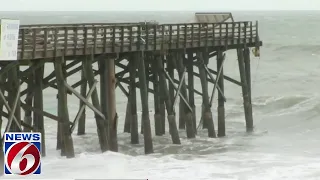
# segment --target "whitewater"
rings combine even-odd
[[[185,131],[179,131],[182,145],[173,145],[167,132],[163,137],[156,137],[153,130],[154,154],[144,156],[143,145],[143,138],[140,134],[140,145],[131,145],[129,135],[123,132],[126,102],[125,96],[118,89],[116,98],[119,121],[118,129],[119,135],[119,153],[112,152],[100,153],[94,116],[91,111],[87,110],[87,126],[86,135],[82,136],[73,135],[76,154],[76,158],[68,159],[60,156],[60,152],[55,150],[56,144],[56,122],[46,119],[45,123],[46,129],[47,157],[42,159],[42,174],[38,176],[26,177],[32,179],[72,179],[76,178],[133,179],[169,180],[173,179],[230,180],[298,180],[303,179],[307,180],[320,179],[320,120],[320,96],[319,92],[320,68],[320,39],[319,35],[320,25],[320,12],[304,11],[279,11],[277,12],[233,12],[236,21],[245,20],[259,21],[259,28],[260,38],[263,42],[260,59],[252,57],[251,63],[252,75],[252,97],[255,131],[251,134],[245,133],[245,125],[242,100],[240,87],[225,81],[226,111],[226,128],[227,136],[223,138],[207,138],[206,130],[200,130],[196,139],[187,140]],[[120,12],[116,13],[92,12],[10,13],[0,12],[2,17],[20,18],[23,24],[40,23],[120,22],[133,21],[156,20],[162,23],[192,22],[194,12]],[[224,69],[226,75],[239,80],[239,71],[235,51],[227,51]],[[57,105],[56,91],[51,88],[44,91],[45,111],[56,114]],[[75,117],[78,110],[79,100],[72,96],[68,96],[70,117]],[[149,96],[150,118],[153,126],[153,96]],[[197,122],[200,118],[201,98],[196,96],[197,116]],[[81,78],[79,73],[67,79],[71,83]],[[211,58],[209,68],[216,69],[216,60]],[[45,74],[49,74],[53,70],[52,65],[47,65]],[[212,108],[213,116],[216,124],[216,102]],[[139,122],[141,115],[141,108],[138,101],[138,110]],[[200,81],[196,79],[196,87],[200,90]],[[3,177],[10,179],[18,177]]]

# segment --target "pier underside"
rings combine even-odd
[[[73,135],[86,135],[86,111],[93,111],[95,115],[97,134],[101,151],[118,151],[118,145],[117,134],[123,132],[131,134],[131,144],[139,144],[139,132],[144,138],[145,154],[154,153],[152,137],[169,133],[173,144],[181,144],[178,129],[185,129],[187,138],[195,138],[199,129],[206,129],[210,138],[226,136],[225,115],[225,105],[227,98],[224,94],[224,80],[229,81],[242,88],[246,128],[249,133],[253,130],[253,124],[251,98],[250,49],[244,46],[240,46],[236,49],[237,53],[240,77],[240,82],[224,74],[223,67],[226,58],[225,54],[226,48],[196,48],[172,50],[167,52],[159,51],[142,51],[80,56],[69,56],[25,61],[1,62],[0,79],[1,88],[0,95],[0,121],[2,132],[40,132],[42,136],[42,156],[46,156],[45,125],[46,121],[57,121],[57,141],[56,148],[61,151],[61,155],[71,158],[75,156],[73,141]],[[42,92],[47,88],[56,89],[57,113],[46,112],[44,108],[45,97]],[[116,104],[116,89],[120,89],[123,95],[127,97],[126,115],[124,119],[118,119]],[[79,108],[76,116],[70,115],[70,108],[75,109],[68,103],[67,96],[76,96],[79,100]],[[213,99],[217,99],[217,124],[214,124],[212,112]],[[195,107],[195,95],[200,95],[202,99],[202,107]],[[141,102],[142,115],[138,119],[137,103]],[[118,133],[118,121],[124,121],[124,128]],[[213,70],[208,67],[208,63],[216,63],[217,70]],[[45,76],[43,75],[51,70],[46,69],[49,63],[53,68],[52,72]],[[194,88],[197,81],[201,83],[201,89]],[[201,108],[201,114],[196,116],[196,108]],[[151,115],[149,104],[152,103],[154,108]],[[153,103],[148,100],[150,95],[153,96]],[[213,89],[208,88],[209,83],[213,83]],[[179,114],[176,114],[175,108],[179,108]],[[155,128],[150,128],[153,123]],[[139,95],[136,93],[139,88]]]

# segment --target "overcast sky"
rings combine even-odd
[[[109,11],[126,11],[130,10],[135,11],[148,10],[152,11],[157,10],[163,10],[198,11],[211,11],[234,10],[320,10],[320,0],[1,0],[0,11],[58,11]]]

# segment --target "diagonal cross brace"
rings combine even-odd
[[[217,88],[219,92],[222,96],[225,102],[226,102],[226,99],[219,86],[218,84],[217,86],[217,83],[216,78],[215,80],[212,74],[211,74],[208,68],[204,65],[203,64],[204,68],[212,81],[213,81],[214,85],[215,87],[216,85],[216,89]],[[211,102],[210,105],[212,104]]]
[[[86,104],[82,105],[77,114],[74,121],[73,122],[70,128],[70,132],[72,133],[75,127],[75,125],[79,120],[81,116],[81,115],[85,109],[85,105],[87,105]],[[93,85],[87,94],[86,99],[86,101],[89,101],[89,99],[96,88],[96,86],[98,82],[99,81],[95,80]]]
[[[19,122],[14,115],[14,112],[15,111],[11,111],[11,109],[9,105],[6,101],[5,97],[2,91],[0,91],[0,99],[3,101],[6,108],[8,112],[11,112],[8,119],[9,120],[11,116],[13,117],[12,118],[18,126],[19,130],[22,132],[22,130],[20,126],[19,127]],[[18,93],[15,100],[15,104],[14,109],[15,109],[17,103],[17,99],[18,101],[20,97],[20,87],[18,91],[17,93]],[[10,121],[8,121],[8,123],[7,128],[8,126],[8,124],[10,129],[10,127],[12,122],[10,123]],[[2,142],[3,144],[3,138],[4,138],[3,136],[1,140]],[[12,113],[13,115],[11,115]],[[9,122],[10,124],[9,126]],[[6,130],[5,132],[7,132]]]
[[[173,86],[176,91],[177,91],[179,95],[183,100],[184,102],[187,106],[192,113],[192,109],[188,103],[188,102],[182,95],[180,91],[178,91],[178,89],[175,85],[175,84],[171,78],[166,71],[163,70],[163,71],[165,74],[165,75],[170,82]]]
[[[174,108],[177,101],[178,96],[180,92],[181,88],[185,81],[186,68],[184,68],[184,71],[182,77],[181,76],[181,81],[178,86],[176,93],[174,97],[174,98],[173,106]]]
[[[68,85],[66,81],[64,81],[64,84],[66,87],[68,89],[76,96],[82,101],[91,109],[97,114],[104,120],[105,120],[105,116],[97,109],[87,100],[80,94],[76,91],[69,85]]]
[[[218,72],[216,79],[218,80],[220,77],[220,75],[222,71],[224,65],[225,57],[225,53],[222,58],[223,58],[222,61],[221,66]],[[212,105],[213,100],[216,87],[218,87],[217,83],[219,82],[215,81],[214,86],[212,92],[212,93],[209,104],[210,104],[211,107]],[[225,101],[226,101],[226,99],[223,93],[221,92],[220,92],[222,95]],[[210,74],[209,74],[209,75],[213,76]]]
[[[12,68],[18,65],[20,63],[17,61],[10,63],[6,65],[6,66],[1,68],[0,71],[0,76],[1,76],[6,73]]]
[[[17,105],[20,99],[20,86],[18,86],[18,89],[17,94],[15,98],[13,106],[9,115],[8,121],[7,125],[5,129],[5,132],[8,132],[12,124],[13,119],[15,111],[17,107]],[[21,129],[18,122],[16,120],[17,126],[19,127],[20,131]],[[9,113],[9,108],[8,111]]]

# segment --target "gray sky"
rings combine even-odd
[[[159,10],[174,10],[187,11],[191,10],[202,11],[212,11],[235,10],[320,10],[320,0],[1,0],[2,2],[0,7],[0,11],[60,11],[125,11],[142,11],[148,10],[152,11]]]

